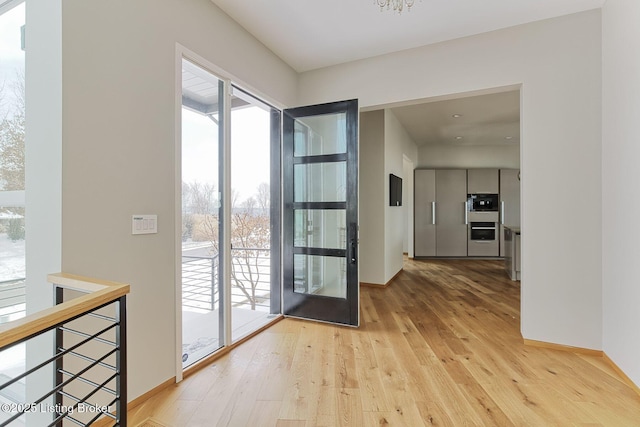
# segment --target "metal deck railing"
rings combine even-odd
[[[232,307],[269,312],[270,307],[271,276],[270,272],[271,264],[269,249],[247,248],[232,248],[232,254],[231,291]],[[215,310],[219,302],[218,256],[216,254],[209,256],[182,256],[182,307],[199,310]]]
[[[22,317],[26,314],[25,301],[26,303],[26,297],[25,278],[19,278],[17,279],[9,280],[0,282],[0,324]]]

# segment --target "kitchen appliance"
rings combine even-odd
[[[468,241],[468,256],[479,256],[486,257],[488,256],[495,257],[499,256],[499,237],[497,233],[498,227],[496,222],[479,221],[469,222]]]
[[[468,194],[468,206],[470,212],[498,212],[499,208],[499,194]]]
[[[496,240],[496,231],[497,227],[495,222],[470,222],[470,229],[469,240],[491,241]]]

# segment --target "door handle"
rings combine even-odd
[[[436,202],[434,201],[431,202],[432,214],[432,220],[431,224],[434,225],[436,224]]]
[[[466,200],[464,203],[464,217],[465,225],[468,225],[468,203]]]
[[[501,201],[501,221],[500,219],[501,225],[504,225],[505,211],[505,202],[503,201]]]
[[[350,236],[349,243],[347,250],[348,252],[347,256],[348,260],[348,263],[353,265],[357,263],[357,246],[359,241],[358,236],[358,223],[350,223],[348,235]]]
[[[356,264],[357,260],[357,240],[355,239],[351,239],[350,242],[350,251],[349,260],[350,264]]]

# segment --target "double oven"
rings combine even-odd
[[[486,257],[499,256],[499,230],[498,226],[499,216],[498,208],[499,204],[499,198],[498,194],[468,194],[468,198],[467,205],[469,218],[468,227],[468,256],[479,256]]]

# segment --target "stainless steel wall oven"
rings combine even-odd
[[[492,241],[497,239],[497,227],[495,222],[470,222],[470,229],[469,240]]]
[[[470,212],[498,212],[499,208],[499,194],[468,194],[468,204]]]
[[[468,229],[468,256],[491,257],[495,257],[499,256],[499,235],[497,222],[493,221],[470,221]]]

